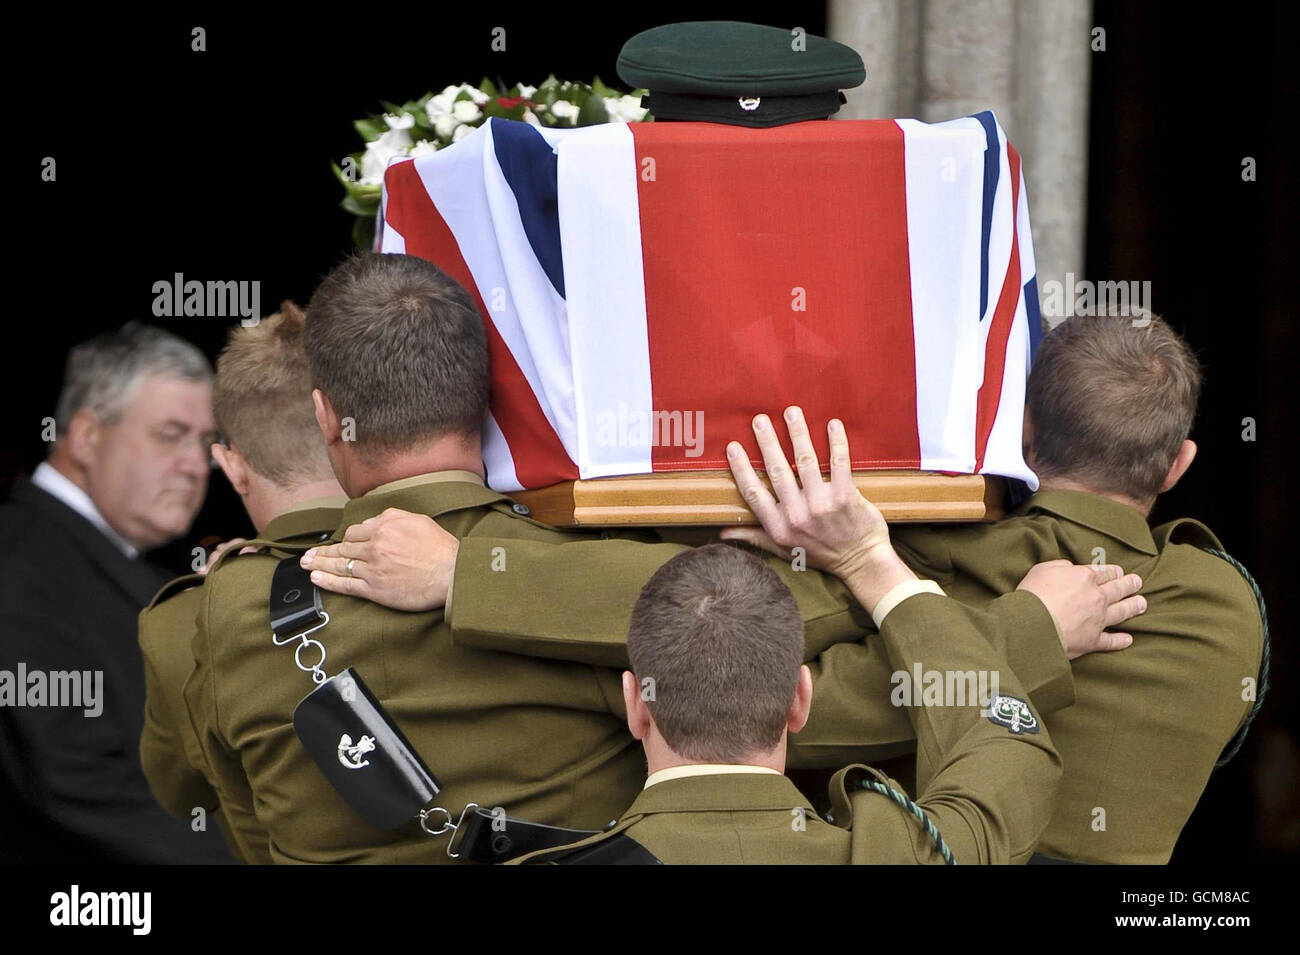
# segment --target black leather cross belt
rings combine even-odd
[[[295,663],[319,685],[298,704],[292,717],[296,735],[333,787],[355,811],[376,828],[394,829],[418,817],[422,829],[431,836],[452,835],[446,850],[451,857],[479,863],[500,863],[533,851],[565,845],[595,835],[598,831],[556,827],[506,816],[503,811],[468,803],[454,823],[451,812],[440,807],[425,808],[443,789],[430,769],[355,670],[349,667],[331,678],[323,670],[325,647],[311,636],[329,624],[318,590],[295,556],[281,560],[273,576],[270,597],[270,619],[275,644],[285,646],[295,644]]]

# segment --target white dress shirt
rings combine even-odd
[[[130,559],[138,557],[139,551],[121,535],[113,529],[102,515],[88,494],[55,468],[46,462],[41,462],[34,471],[31,479],[33,484],[50,494],[94,524],[110,541]]]
[[[643,788],[648,788],[653,785],[669,780],[690,777],[708,775],[746,774],[759,774],[782,775],[778,771],[769,767],[737,764],[687,764],[659,770],[649,775]]]

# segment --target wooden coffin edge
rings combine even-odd
[[[527,506],[535,519],[558,526],[715,525],[750,524],[758,523],[740,496],[729,471],[714,470],[602,478],[564,482],[544,488],[510,493],[513,499]],[[1005,482],[1000,478],[981,475],[947,475],[933,472],[882,470],[854,472],[855,485],[892,522],[929,522],[992,521],[1004,516]]]

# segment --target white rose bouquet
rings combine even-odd
[[[467,84],[454,85],[403,104],[382,103],[385,113],[353,122],[366,144],[364,150],[351,154],[333,168],[346,193],[341,206],[357,217],[352,236],[358,249],[370,249],[373,243],[374,220],[378,210],[384,171],[395,156],[422,156],[454,143],[492,117],[522,121],[536,126],[559,127],[585,126],[608,122],[639,122],[653,119],[640,104],[643,89],[627,93],[605,86],[597,76],[591,84],[558,80],[552,75],[538,86],[518,84],[503,91],[486,77],[476,88]]]

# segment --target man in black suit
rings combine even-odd
[[[118,332],[93,339],[72,350],[55,419],[55,441],[46,461],[0,505],[0,797],[13,804],[0,810],[0,861],[12,863],[219,863],[231,861],[215,828],[175,820],[155,802],[141,770],[138,753],[145,712],[144,674],[136,635],[137,614],[169,576],[139,555],[186,534],[203,501],[209,472],[208,450],[214,438],[210,364],[197,348],[162,330],[132,323]]]

